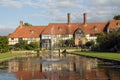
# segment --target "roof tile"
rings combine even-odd
[[[15,38],[22,38],[20,37],[24,38],[37,37],[39,37],[41,33],[43,30],[43,29],[47,28],[44,26],[23,26],[21,29],[20,27],[16,28],[16,29],[13,33],[8,35],[8,37]]]

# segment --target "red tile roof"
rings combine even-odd
[[[51,33],[56,34],[67,34],[68,33],[67,24],[65,23],[50,23],[46,29],[41,33],[44,34],[53,34]],[[52,31],[52,29],[53,29],[53,30]]]
[[[110,20],[108,23],[108,28],[112,28],[110,29],[116,28],[120,28],[120,20]],[[119,25],[119,26],[118,27],[118,25]]]
[[[39,37],[41,33],[46,27],[44,26],[23,26],[21,29],[20,27],[16,28],[16,29],[13,33],[8,35],[9,38],[22,38],[20,37],[25,38],[30,38],[35,37],[33,38],[38,37]]]
[[[103,32],[105,27],[106,23],[87,23],[86,26],[84,26],[83,32],[86,34],[95,34]]]
[[[18,27],[12,34],[8,35],[8,37],[13,38],[22,38],[20,37],[24,38],[35,37],[39,37],[41,33],[42,34],[74,34],[75,30],[78,28],[79,28],[86,34],[95,34],[103,32],[106,27],[107,24],[107,28],[119,28],[120,26],[116,25],[119,24],[120,24],[120,20],[111,20],[107,23],[85,23],[87,24],[79,23],[70,23],[69,25],[66,23],[51,23],[47,26],[23,26],[22,28]]]
[[[51,34],[51,32],[52,28],[54,28],[53,32],[54,30],[53,34],[74,34],[74,32],[78,27],[82,30],[84,30],[82,31],[86,34],[91,34],[103,32],[104,28],[106,24],[107,23],[87,23],[86,25],[79,23],[71,23],[68,25],[65,23],[50,23],[46,29],[41,33],[44,34]]]

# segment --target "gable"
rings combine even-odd
[[[75,30],[74,34],[74,38],[86,37],[85,36],[85,35],[83,31],[79,28]]]

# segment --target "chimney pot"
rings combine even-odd
[[[83,24],[87,24],[87,13],[84,13],[83,16],[84,21]]]
[[[70,23],[70,13],[67,14],[68,18],[68,26]]]
[[[21,29],[23,26],[23,21],[20,21],[20,25],[19,25]]]

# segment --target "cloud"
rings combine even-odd
[[[24,11],[24,13],[20,13],[19,17],[20,16],[23,16],[23,20],[32,20],[32,21],[37,20],[34,22],[42,22],[39,24],[42,24],[46,22],[46,25],[51,22],[67,22],[67,13],[71,13],[71,22],[83,22],[83,13],[86,12],[87,14],[87,22],[106,22],[114,17],[114,15],[116,15],[120,14],[120,0],[0,0],[0,8],[2,5],[2,8],[6,7],[12,9],[10,8],[15,8],[20,9],[21,12]],[[11,26],[11,28],[8,26],[0,25],[0,35],[7,35],[16,29],[12,29],[13,26],[16,27],[15,25]],[[26,10],[26,11],[23,10],[27,9]],[[28,13],[25,12],[29,11],[28,12]],[[6,15],[9,16],[9,14]],[[26,17],[27,15],[27,19]],[[17,16],[17,13],[16,14]],[[21,20],[21,17],[20,18]],[[25,16],[25,19],[24,18]]]
[[[42,1],[37,0],[39,1],[33,0],[35,1],[29,0],[1,0],[0,2],[0,6],[9,7],[17,8],[21,8],[25,6],[33,7],[37,7],[41,5],[38,3]]]
[[[108,21],[108,20],[113,18],[114,15],[119,14],[120,10],[119,8],[120,6],[118,3],[120,3],[120,1],[118,0],[96,0],[98,1],[94,0],[58,0],[60,1],[56,0],[53,0],[48,3],[49,7],[48,12],[51,17],[54,21],[65,21],[67,17],[66,16],[67,13],[70,12],[72,16],[71,15],[71,20],[74,22],[79,22],[81,21],[83,17],[82,15],[84,12],[88,13],[88,18],[87,16],[88,21]],[[51,16],[51,14],[53,15],[55,16]]]
[[[6,36],[14,31],[14,29],[12,28],[8,28],[8,26],[0,25],[0,36]]]
[[[35,12],[30,15],[32,17],[39,17],[43,16],[41,17],[51,18],[51,20],[56,21],[65,21],[66,19],[66,15],[69,11],[70,12],[72,16],[71,17],[73,22],[79,22],[81,18],[82,21],[82,15],[84,12],[88,13],[88,21],[99,21],[103,20],[101,21],[106,21],[110,19],[112,19],[113,16],[120,13],[120,8],[119,10],[120,4],[119,6],[120,0],[1,0],[0,2],[0,6],[10,7],[21,8],[22,8],[26,6],[34,9],[35,8],[39,11],[41,12],[35,13]],[[48,15],[49,16],[44,16],[44,15]]]
[[[1,6],[10,7],[14,7],[18,8],[22,7],[22,6],[21,2],[13,0],[1,0],[0,3]]]

